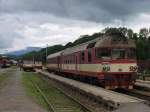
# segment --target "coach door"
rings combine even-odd
[[[57,61],[58,71],[60,70],[60,57],[57,57]]]
[[[90,49],[92,48],[88,49],[88,63],[90,64],[92,61],[92,49]]]
[[[77,68],[78,64],[77,66],[78,62],[78,57],[76,53],[75,58],[75,68],[77,72]]]

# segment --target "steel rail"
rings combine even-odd
[[[42,91],[38,85],[30,78],[28,78],[31,82],[32,84],[40,94],[47,105],[48,107],[48,111],[51,112],[55,112],[54,108],[48,100],[48,99],[44,93]]]
[[[58,86],[50,85],[55,88],[63,94],[73,101],[79,105],[81,106],[79,107],[81,107],[87,112],[95,112],[93,111],[87,107],[83,104],[81,103],[72,96],[68,94],[60,88]],[[43,78],[48,78],[49,79],[48,77],[44,77],[44,76],[39,74],[42,78],[40,78],[44,81],[47,81]]]
[[[48,106],[49,112],[56,112],[56,111],[53,105],[51,104],[46,96],[37,84],[30,78],[28,79],[30,80],[32,84],[37,90],[41,95],[43,99]],[[95,112],[91,110],[78,101],[70,95],[69,95],[63,91],[59,88],[53,85],[50,85],[55,88],[63,94],[68,98],[74,102],[78,105],[86,112]],[[44,81],[45,81],[42,77],[41,79]]]

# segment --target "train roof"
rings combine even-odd
[[[93,44],[91,43],[95,44],[96,42],[102,39],[102,36],[101,38],[97,38],[91,41],[85,42],[87,43],[80,44],[70,48],[65,49],[63,53],[65,56],[65,54],[69,54],[75,52],[82,51],[86,49],[87,49],[87,48],[90,43]],[[92,46],[94,47],[95,45]]]
[[[103,39],[101,41],[97,41],[95,45],[95,47],[107,47],[114,48],[112,47],[123,48],[136,48],[136,45],[134,40],[126,38],[127,37],[116,35],[105,35]]]
[[[128,39],[124,36],[120,34],[106,34],[108,35],[104,35],[95,39],[91,41],[85,42],[87,43],[80,44],[76,46],[69,48],[65,49],[63,53],[64,55],[69,54],[71,53],[80,51],[85,50],[89,48],[95,47],[100,48],[98,47],[104,48],[108,48],[106,47],[111,48],[115,47],[120,48],[136,48],[135,42],[133,40],[129,39]]]
[[[80,44],[73,47],[67,48],[65,50],[49,55],[48,58],[57,57],[55,56],[60,56],[61,54],[65,55],[70,54],[76,52],[85,50],[89,48],[95,47],[100,48],[98,47],[104,48],[108,48],[106,47],[111,48],[115,47],[120,48],[136,48],[135,42],[133,40],[129,39],[128,39],[124,36],[121,34],[106,34],[93,40],[89,41],[85,43]]]
[[[59,52],[54,53],[47,56],[47,59],[55,57],[60,56],[63,51],[59,51]]]

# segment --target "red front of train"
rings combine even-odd
[[[92,41],[70,48],[68,48],[62,51],[48,56],[47,59],[48,64],[47,65],[48,69],[51,70],[59,72],[67,73],[68,76],[82,79],[87,80],[92,82],[96,82],[108,89],[123,88],[127,88],[132,89],[135,82],[137,69],[136,55],[135,50],[136,48],[134,42],[121,35],[116,34],[112,34],[110,35],[105,35]]]

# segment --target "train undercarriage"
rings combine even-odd
[[[54,72],[55,74],[70,78],[76,80],[88,83],[93,85],[97,85],[102,87],[106,89],[111,89],[111,90],[120,88],[133,89],[134,83],[135,85],[136,74],[132,75],[134,74],[109,74],[110,75],[106,74],[108,75],[105,74],[103,78],[93,77],[84,75],[76,74],[65,72],[54,70],[50,70],[48,69],[49,72]]]

